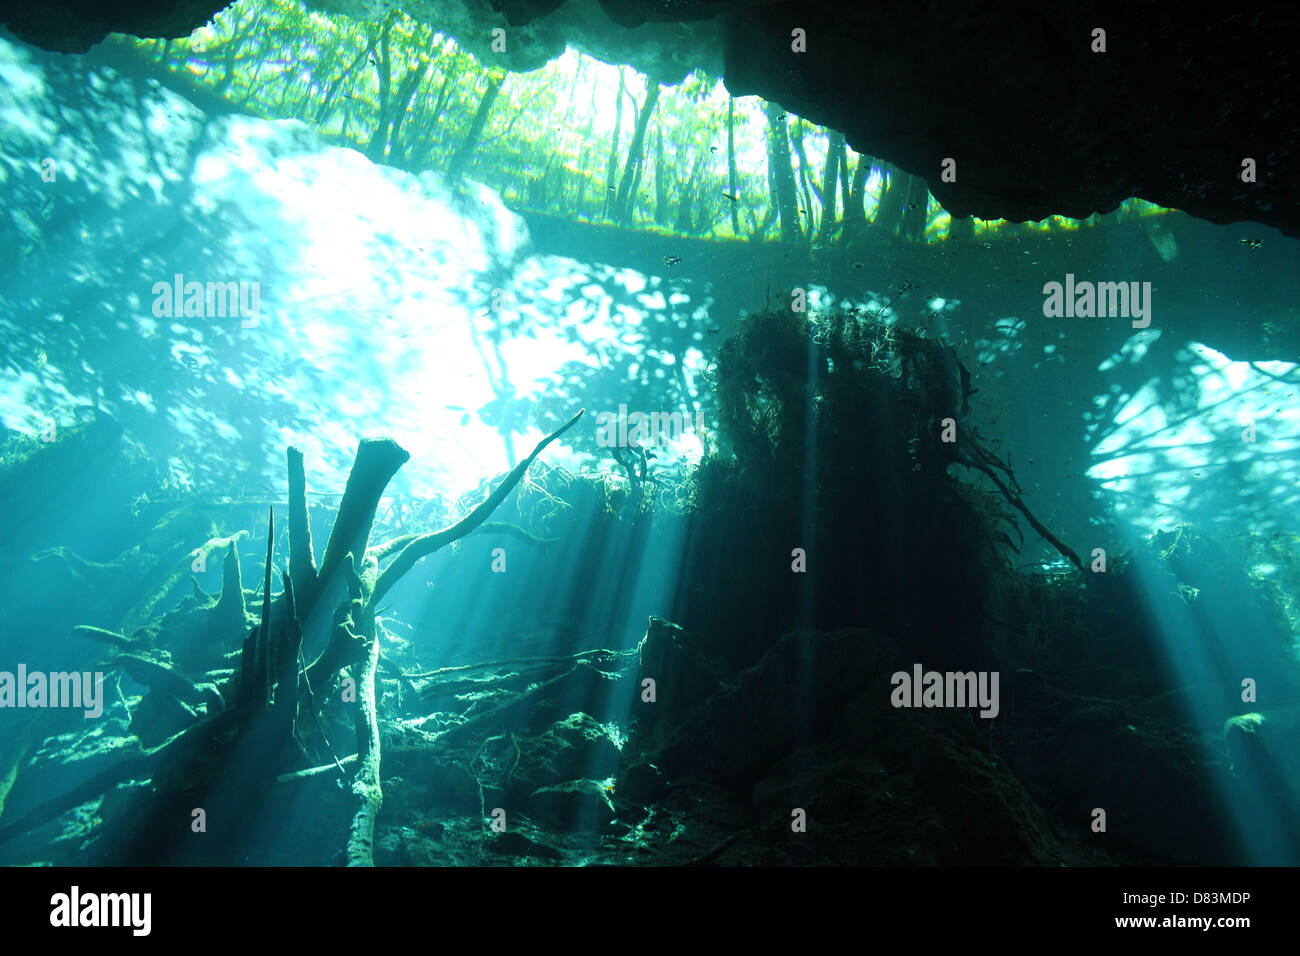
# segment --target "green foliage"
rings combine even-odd
[[[302,119],[339,144],[358,148],[373,160],[409,170],[452,170],[488,184],[515,206],[576,220],[609,222],[703,238],[773,239],[778,218],[772,205],[775,183],[796,183],[800,242],[826,241],[846,223],[845,210],[822,193],[832,132],[779,110],[787,142],[773,141],[764,101],[752,96],[732,99],[719,79],[696,70],[675,86],[664,87],[651,115],[639,157],[629,156],[633,128],[651,81],[624,67],[610,65],[570,49],[540,69],[503,78],[432,23],[393,10],[379,22],[309,11],[293,0],[238,0],[189,37],[175,41],[111,37],[107,44],[147,60],[208,105],[222,100],[258,116]],[[847,149],[849,168],[868,164],[862,205],[868,217],[893,232],[908,185],[912,202],[926,200],[906,236],[943,235],[950,221],[919,182],[897,185],[872,159]],[[624,171],[634,171],[634,191],[624,216],[608,194],[611,168],[616,185]],[[1050,222],[1005,230],[1072,228],[1073,222],[1055,217]],[[980,224],[981,239],[998,233],[1004,224]],[[486,100],[486,122],[473,122]]]
[[[493,73],[434,25],[395,12],[379,23],[309,12],[291,0],[241,0],[222,11],[210,24],[183,40],[113,40],[155,63],[198,93],[216,95],[257,116],[302,119],[342,145],[357,147],[375,160],[414,170],[447,169],[467,134]],[[570,50],[541,70],[509,75],[481,133],[481,141],[464,173],[499,190],[512,204],[575,219],[610,222],[605,169],[614,145],[614,168],[624,170],[639,105],[646,101],[647,79],[619,68]],[[727,93],[720,80],[696,70],[677,86],[664,88],[649,120],[628,224],[706,237],[735,237],[730,215],[732,201],[741,207],[741,237],[757,232],[770,202],[764,102],[753,96],[736,99],[732,126],[738,179],[731,183],[728,171]],[[818,176],[830,141],[827,130],[807,126],[803,139],[811,177]]]

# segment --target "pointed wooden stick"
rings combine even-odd
[[[298,595],[309,595],[314,585],[317,573],[314,558],[310,521],[306,495],[304,460],[302,451],[291,446],[287,451],[287,460],[289,503],[289,573],[293,580],[295,591]]]
[[[259,710],[269,704],[271,675],[270,648],[271,642],[270,623],[272,594],[272,579],[274,544],[274,508],[270,507],[269,512],[266,562],[265,567],[261,623],[256,646],[253,677],[256,691],[254,703]]]
[[[246,608],[242,586],[242,578],[235,540],[231,540],[223,564],[222,589],[214,613],[217,620],[237,625],[241,630],[247,627]]]

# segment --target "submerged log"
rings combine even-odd
[[[290,555],[278,614],[273,614],[274,509],[269,514],[260,622],[244,633],[235,703],[204,718],[154,748],[143,748],[63,794],[37,806],[0,828],[0,844],[132,779],[152,779],[155,790],[198,791],[218,782],[250,792],[278,776],[292,780],[293,741],[301,694],[319,727],[318,701],[311,686],[350,666],[357,684],[357,756],[352,791],[357,803],[346,848],[349,865],[373,865],[374,826],[382,801],[376,678],[379,655],[374,609],[379,598],[422,557],[480,527],[510,493],[539,454],[583,417],[581,410],[563,426],[540,442],[481,505],[452,527],[432,534],[407,536],[374,549],[367,549],[376,508],[391,478],[410,455],[390,439],[361,441],[319,570],[313,564],[301,452],[288,450]],[[222,595],[214,607],[215,619],[245,629],[247,614],[234,542],[226,549]],[[331,622],[327,647],[310,667],[301,667],[304,634],[310,617]],[[185,697],[221,701],[160,663],[150,677]],[[84,628],[83,635],[125,648],[133,643],[116,633]],[[380,575],[378,561],[395,553],[396,557]],[[120,662],[140,665],[139,655],[120,655]],[[332,620],[321,614],[332,605]],[[333,597],[346,588],[344,601]]]
[[[477,529],[496,510],[522,478],[527,469],[546,447],[575,425],[586,412],[583,408],[564,425],[537,444],[529,456],[516,465],[493,493],[458,523],[439,532],[403,538],[404,545],[393,561],[381,574],[375,589],[374,600],[379,601],[388,591],[417,561]],[[379,550],[384,554],[391,553],[391,544]]]
[[[350,829],[347,847],[347,866],[373,866],[373,847],[375,823],[383,801],[380,773],[380,743],[375,686],[375,678],[379,656],[378,640],[372,637],[365,660],[353,670],[357,686],[357,703],[356,726],[358,768],[351,787],[357,806]]]
[[[316,581],[316,594],[298,597],[308,615],[320,592],[328,590],[348,554],[360,555],[365,553],[376,510],[389,481],[409,458],[409,453],[390,439],[367,439],[360,443],[334,525],[331,531]]]

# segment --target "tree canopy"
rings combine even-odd
[[[539,70],[515,74],[481,61],[435,27],[395,11],[376,23],[309,11],[292,0],[239,0],[189,37],[174,41],[113,38],[129,55],[143,57],[210,101],[213,96],[255,116],[302,119],[339,144],[357,148],[374,161],[413,171],[438,170],[483,181],[519,210],[700,238],[823,244],[855,239],[867,228],[918,243],[1031,230],[1078,229],[1082,223],[1060,217],[1015,227],[977,220],[956,224],[931,196],[923,180],[851,148],[842,136],[753,96],[732,98],[721,79],[696,71],[674,86],[569,49]],[[1120,217],[1159,211],[1136,199],[1124,205]]]

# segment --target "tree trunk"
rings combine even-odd
[[[926,180],[917,176],[909,176],[909,185],[902,211],[902,220],[900,228],[900,235],[915,242],[923,242],[928,215],[929,190]]]
[[[776,189],[774,164],[769,160],[767,167],[767,183],[769,198],[766,210],[762,219],[751,233],[749,241],[760,241],[764,239],[771,224],[777,215]]]
[[[468,131],[454,156],[449,168],[449,173],[454,176],[461,175],[471,159],[482,135],[495,100],[505,80],[505,75],[491,75],[488,87],[480,101]]]
[[[731,196],[736,198],[729,200],[733,232],[738,238],[741,234],[741,229],[739,221],[738,180],[734,141],[734,98],[729,95],[728,104],[727,128],[728,172],[728,191]]]
[[[700,155],[693,164],[687,179],[679,182],[678,210],[674,227],[681,234],[693,234],[699,228],[699,217],[697,207],[697,201],[699,193],[699,182],[702,175],[704,160]]]
[[[654,222],[658,225],[664,224],[667,216],[667,180],[665,176],[663,157],[663,136],[662,123],[657,125],[656,136],[655,177],[655,199]]]
[[[850,158],[846,148],[841,156],[840,169],[841,206],[844,211],[844,217],[847,221],[851,200],[851,190],[850,186],[852,177],[850,170]],[[859,163],[862,157],[859,153]]]
[[[624,68],[620,66],[619,77],[619,86],[616,96],[616,115],[606,173],[606,192],[603,216],[608,219],[615,207],[615,173],[617,169],[617,164],[622,118],[622,108],[624,85]]]
[[[802,235],[797,216],[796,190],[788,138],[786,115],[779,105],[770,101],[767,105],[768,133],[767,143],[769,167],[772,171],[773,201],[779,214],[782,241],[786,243],[797,243]]]
[[[336,93],[341,89],[346,89],[349,81],[356,68],[366,57],[367,49],[363,48],[355,58],[333,83],[328,84],[322,97],[322,103],[315,116],[314,125],[321,126],[333,105]],[[224,92],[219,89],[218,93]]]
[[[625,211],[624,220],[631,219],[635,210],[636,197],[638,196],[641,183],[646,162],[643,157],[637,164],[633,176],[627,206]]]
[[[839,167],[845,156],[845,139],[842,133],[832,132],[823,174],[822,197],[823,206],[821,223],[816,242],[825,243],[830,240],[836,221],[836,187],[839,176]]]
[[[429,70],[429,61],[422,57],[418,62],[412,65],[403,81],[402,86],[394,102],[395,115],[390,122],[391,129],[390,136],[391,148],[389,154],[390,165],[401,165],[405,159],[405,148],[402,137],[403,125],[423,81]]]
[[[660,93],[659,83],[652,77],[647,77],[648,86],[646,98],[639,111],[633,135],[618,192],[616,203],[617,220],[623,224],[630,220],[633,210],[635,195],[633,185],[635,180],[639,175],[645,135],[650,117],[653,113]]]
[[[802,198],[803,206],[800,214],[807,237],[811,238],[813,231],[813,205],[808,178],[808,164],[803,146],[802,137],[803,120],[799,117],[791,128],[791,134],[790,138],[794,148],[794,154],[799,162],[798,175],[797,179]]]
[[[843,240],[851,240],[857,238],[865,229],[866,224],[865,211],[865,186],[870,165],[870,158],[864,154],[860,154],[852,177],[849,194],[846,203],[844,218]]]
[[[390,76],[389,35],[392,17],[388,16],[383,22],[376,65],[378,74],[378,92],[379,98],[377,119],[371,139],[366,148],[365,155],[373,162],[378,163],[383,159],[387,146],[387,138],[391,123],[389,86]],[[370,50],[375,50],[373,41]]]
[[[897,234],[901,223],[911,189],[911,176],[888,163],[881,166],[888,172],[886,183],[882,188],[873,225],[873,231]]]
[[[430,114],[430,125],[434,126],[445,109],[453,86],[459,75],[461,64],[460,54],[453,54],[452,60],[439,91],[435,104]]]

